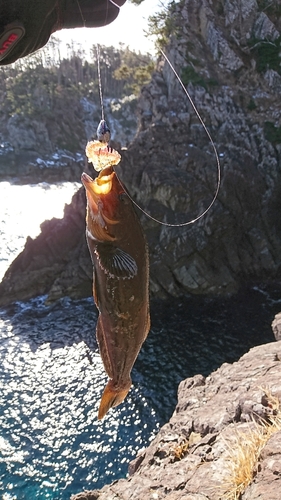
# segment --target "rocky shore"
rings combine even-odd
[[[233,364],[224,363],[221,367],[206,378],[199,374],[185,380],[179,385],[177,406],[169,422],[161,428],[157,436],[148,448],[142,451],[130,465],[128,478],[119,480],[98,490],[87,490],[71,497],[71,500],[201,500],[235,499],[238,492],[240,500],[280,499],[281,475],[281,384],[280,379],[281,345],[280,341],[259,346],[252,349]],[[276,338],[280,338],[281,322],[279,314],[272,323]],[[245,481],[245,488],[236,482],[242,477]]]

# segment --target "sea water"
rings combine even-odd
[[[153,301],[151,305],[152,328],[132,371],[133,386],[124,403],[109,412],[102,422],[97,420],[97,412],[102,391],[107,380],[99,354],[94,334],[97,316],[92,298],[74,301],[66,297],[49,306],[44,303],[45,296],[24,302],[18,302],[0,311],[0,494],[3,500],[57,499],[68,500],[70,495],[86,489],[100,488],[104,484],[126,476],[129,463],[141,449],[147,446],[159,429],[171,416],[177,400],[177,387],[181,380],[199,373],[207,375],[224,362],[233,362],[251,347],[274,340],[270,326],[275,314],[281,310],[281,289],[265,287],[261,285],[241,292],[235,298],[215,300],[192,298]],[[45,218],[61,217],[64,203],[69,201],[78,186],[67,183],[54,185],[16,186],[5,182],[0,184],[1,273],[23,248],[27,234],[33,237],[40,231],[40,224]]]

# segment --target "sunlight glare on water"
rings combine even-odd
[[[96,317],[91,298],[74,302],[66,298],[54,306],[44,307],[44,297],[16,305],[14,318],[0,318],[0,402],[2,410],[0,414],[0,491],[6,494],[5,500],[48,499],[68,500],[72,492],[77,492],[87,485],[99,487],[106,482],[125,475],[128,463],[142,446],[147,443],[159,426],[155,410],[149,403],[140,386],[136,385],[130,392],[125,404],[110,412],[103,421],[97,421],[97,415],[100,397],[107,379],[97,349],[94,336]],[[87,344],[92,346],[89,361]]]
[[[42,183],[34,185],[14,185],[7,182],[0,182],[0,281],[6,270],[17,255],[24,247],[27,235],[34,238],[40,233],[40,224],[44,221],[53,217],[62,218],[65,204],[70,202],[73,195],[82,184],[76,183],[66,182],[55,184]]]

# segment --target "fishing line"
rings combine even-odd
[[[83,15],[82,9],[80,5],[79,0],[76,0],[80,14],[81,17],[83,22],[83,26],[86,27],[86,20]],[[109,4],[110,3],[114,6],[120,11],[120,6],[117,4],[112,0],[108,0]],[[107,4],[105,18],[104,25],[106,25],[108,16],[108,3]]]
[[[198,118],[210,142],[214,152],[217,166],[217,186],[212,200],[208,207],[200,214],[192,220],[182,223],[169,223],[159,220],[155,218],[139,206],[133,199],[128,192],[128,191],[120,179],[115,169],[114,169],[117,177],[119,181],[129,198],[137,207],[142,212],[149,218],[154,221],[162,225],[173,227],[181,227],[186,226],[192,224],[197,221],[205,215],[211,208],[215,202],[217,198],[219,191],[221,183],[221,167],[216,147],[210,134],[196,106],[189,93],[185,87],[181,79],[165,53],[160,49],[161,53],[169,65],[189,100],[195,113]]]
[[[109,0],[109,2],[120,10],[120,6],[113,1],[114,0]]]
[[[101,80],[100,61],[100,47],[98,43],[97,46],[97,63],[98,75],[99,93],[101,105],[101,110],[102,120],[104,120],[104,107],[103,103],[102,84]],[[116,4],[113,0],[108,0],[108,2],[115,6],[120,12],[120,6]],[[108,3],[106,12],[105,23],[106,24],[108,12]]]
[[[101,115],[103,121],[104,119],[104,107],[103,103],[102,84],[101,80],[100,63],[100,47],[98,43],[97,46],[97,64],[98,76],[99,92],[101,107]]]
[[[102,120],[104,120],[104,108],[103,103],[102,84],[101,80],[100,63],[100,47],[98,43],[97,46],[97,61],[98,75],[99,93],[101,105],[101,110]],[[109,4],[110,3],[114,6],[120,11],[120,6],[117,4],[112,0],[108,0]],[[104,24],[106,24],[108,15],[108,3],[107,6],[105,20]]]
[[[76,2],[78,6],[79,11],[83,22],[83,26],[86,27],[86,21],[83,15],[83,13],[80,5],[78,0],[76,0]]]
[[[102,118],[104,121],[104,108],[103,104],[102,85],[101,81],[100,62],[100,47],[98,43],[97,46],[96,50],[97,54],[97,65],[98,77],[99,93],[101,105],[101,110]],[[80,5],[79,0],[75,0],[78,6],[81,18],[85,28],[86,24],[86,20],[84,18],[82,10]],[[110,0],[107,0],[111,3],[113,3],[113,5],[117,6],[115,3]],[[108,7],[107,8],[105,22],[106,24]],[[118,8],[120,9],[119,5]]]

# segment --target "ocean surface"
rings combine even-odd
[[[195,298],[175,299],[168,301],[153,301],[151,305],[152,326],[150,334],[141,351],[132,373],[133,386],[125,402],[108,414],[102,422],[97,420],[97,411],[101,394],[107,379],[98,351],[94,333],[97,315],[92,298],[77,301],[64,298],[49,307],[45,305],[43,296],[24,303],[18,302],[0,311],[0,498],[4,500],[69,499],[70,495],[86,489],[98,488],[127,474],[128,464],[142,448],[147,446],[159,429],[171,416],[177,400],[177,387],[181,380],[199,373],[207,375],[223,363],[235,361],[251,347],[274,340],[270,326],[275,314],[281,310],[281,288],[266,287],[261,284],[241,292],[235,298],[220,300]],[[64,203],[68,203],[79,184],[64,183],[17,186],[3,181],[0,186],[0,275],[3,275],[9,264],[22,249],[27,235],[34,237],[40,232],[40,223],[47,218],[61,217]]]

